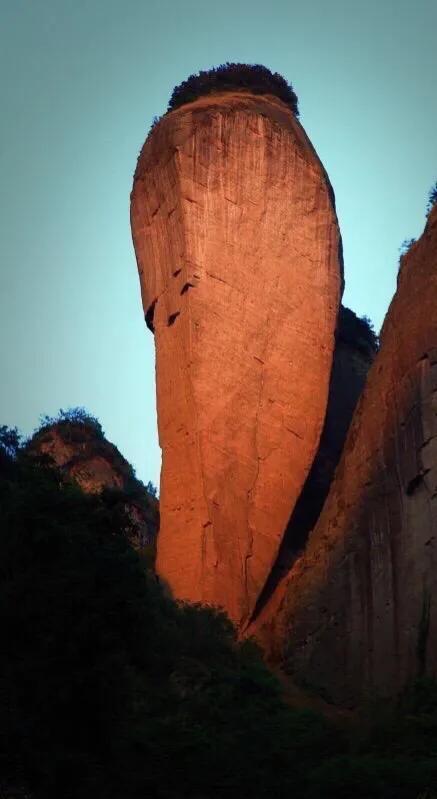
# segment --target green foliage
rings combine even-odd
[[[21,445],[22,437],[17,428],[12,428],[2,425],[0,428],[0,449],[4,457],[10,457],[15,458]]]
[[[104,432],[100,423],[97,418],[92,415],[82,407],[72,407],[67,410],[61,409],[57,415],[52,417],[48,415],[44,415],[40,417],[40,427],[35,431],[34,435],[39,435],[49,428],[56,425],[60,431],[64,430],[67,436],[72,427],[76,426],[90,428],[98,438],[103,439]]]
[[[429,192],[426,211],[427,215],[429,215],[434,206],[437,202],[437,180]]]
[[[278,97],[291,109],[295,116],[299,116],[297,97],[291,85],[278,73],[272,73],[268,68],[258,64],[226,63],[217,67],[194,74],[174,89],[168,107],[169,112],[202,96],[227,91],[249,91],[255,94],[269,94]]]
[[[147,543],[140,547],[137,551],[139,556],[141,560],[144,564],[145,568],[153,571],[155,567],[157,551],[157,542],[155,537],[153,540]]]
[[[405,239],[402,243],[399,249],[400,255],[400,260],[406,255],[412,246],[416,241],[415,237],[409,239]]]
[[[43,466],[24,456],[3,472],[0,487],[0,634],[9,646],[0,663],[1,770],[11,780],[25,775],[37,797],[135,797],[141,795],[160,797],[244,796],[270,796],[270,785],[279,796],[297,780],[288,765],[310,757],[312,728],[317,739],[326,735],[326,747],[331,748],[331,739],[322,720],[291,715],[282,704],[276,682],[266,670],[252,644],[237,645],[233,627],[224,615],[207,608],[178,605],[166,596],[155,578],[147,574],[136,554],[119,531],[127,525],[118,506],[107,506],[103,497],[85,496],[75,485],[64,483],[56,469]],[[291,745],[298,724],[307,731],[296,747]]]
[[[174,603],[120,533],[128,523],[120,506],[109,494],[86,496],[77,486],[64,482],[57,470],[22,453],[16,458],[13,447],[0,463],[0,636],[4,645],[0,666],[0,785],[28,785],[33,799],[134,799],[149,796],[159,799],[315,799],[319,797],[377,799],[416,799],[437,785],[437,685],[424,679],[406,691],[395,708],[373,720],[360,735],[339,731],[317,714],[289,709],[282,701],[279,684],[264,665],[253,642],[238,643],[233,626],[223,614],[206,607]]]
[[[360,714],[349,741],[349,751],[319,764],[313,772],[309,797],[316,799],[323,785],[322,796],[327,799],[348,799],[352,797],[359,799],[419,799],[420,795],[425,799],[432,799],[432,790],[437,784],[437,685],[434,681],[422,678],[410,685],[397,700],[391,702],[375,697]]]
[[[32,444],[50,435],[53,426],[65,442],[82,444],[89,443],[91,437],[94,454],[100,454],[107,459],[112,459],[115,468],[124,471],[124,490],[119,492],[127,499],[138,501],[138,503],[147,506],[147,502],[144,497],[145,490],[154,497],[158,497],[158,489],[150,480],[145,488],[143,484],[136,476],[135,470],[120,452],[117,447],[106,440],[103,429],[98,419],[82,407],[73,407],[66,410],[60,409],[59,413],[54,416],[44,415],[40,417],[40,427],[34,432],[33,436],[26,444],[32,449]],[[82,454],[85,460],[88,456],[89,452],[85,449]],[[81,459],[81,453],[79,450],[75,457],[76,461]],[[20,436],[16,449],[23,444]],[[15,431],[9,431],[9,435],[19,432],[15,428]],[[0,428],[0,446],[2,445],[1,436],[1,430],[6,428]]]
[[[420,760],[413,758],[407,758],[403,755],[387,757],[363,754],[359,756],[343,756],[329,760],[316,767],[311,777],[312,787],[309,792],[308,799],[317,799],[322,795],[324,799],[370,799],[374,797],[381,799],[416,799],[420,786],[426,784],[433,786],[437,778],[437,764],[435,759]],[[319,793],[323,785],[323,794]]]
[[[337,338],[350,346],[372,355],[378,350],[379,341],[372,322],[370,318],[366,316],[360,318],[350,309],[342,305],[340,309]]]
[[[399,256],[398,275],[402,267],[403,261],[405,256],[416,241],[415,237],[409,239],[405,239],[402,243],[399,249]]]
[[[145,489],[150,495],[156,498],[158,495],[158,490],[157,488],[152,481],[149,481],[146,485]]]
[[[379,343],[378,337],[375,331],[373,323],[371,319],[366,315],[358,318],[358,322],[361,333],[363,338],[367,338],[372,347],[375,351],[378,349]]]

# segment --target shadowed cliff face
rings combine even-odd
[[[155,542],[159,526],[159,504],[157,499],[148,493],[142,483],[136,479],[132,468],[114,445],[101,435],[97,434],[93,426],[82,423],[60,422],[49,427],[45,427],[34,436],[27,447],[29,454],[46,455],[52,458],[63,474],[78,483],[84,492],[94,494],[109,489],[120,495],[133,527],[132,545],[138,550]]]
[[[280,658],[295,678],[323,691],[332,701],[354,704],[369,690],[392,695],[417,674],[437,674],[437,568],[437,359],[437,209],[433,209],[422,237],[405,256],[397,290],[384,323],[380,350],[371,369],[346,442],[344,453],[320,518],[303,554],[280,584],[258,618],[255,630],[273,656]]]
[[[252,618],[252,622],[268,601],[278,584],[288,573],[292,565],[304,548],[309,535],[316,523],[326,499],[337,466],[340,459],[347,434],[355,408],[364,387],[368,371],[377,353],[377,339],[365,322],[357,317],[354,312],[341,305],[336,333],[336,338],[326,415],[318,449],[305,484],[293,510],[279,549],[278,555],[258,600]]]
[[[298,121],[282,102],[272,97],[229,93],[201,98],[165,116],[149,136],[139,159],[132,195],[131,218],[146,321],[155,334],[159,439],[163,454],[160,501],[161,521],[157,569],[176,597],[223,606],[237,624],[248,618],[275,559],[283,532],[314,458],[324,419],[342,280],[339,233],[331,189],[321,163]]]

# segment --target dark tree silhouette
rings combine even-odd
[[[204,95],[227,91],[249,91],[255,94],[265,95],[269,94],[278,97],[290,108],[295,116],[299,117],[298,104],[298,99],[291,85],[278,73],[273,73],[267,68],[261,64],[226,63],[217,67],[194,74],[174,89],[168,105],[169,112]]]
[[[427,210],[427,214],[428,216],[434,206],[437,202],[437,180],[431,189],[428,196]]]

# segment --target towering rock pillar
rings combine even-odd
[[[301,125],[284,102],[271,96],[230,92],[202,97],[165,115],[151,132],[140,154],[131,199],[131,219],[146,321],[155,334],[158,422],[162,459],[160,504],[161,522],[156,569],[175,597],[222,606],[239,625],[249,617],[275,558],[285,527],[313,460],[324,418],[342,281],[340,238],[331,188],[323,168]]]

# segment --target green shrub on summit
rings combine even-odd
[[[227,91],[249,91],[255,94],[264,95],[269,94],[278,97],[290,108],[295,116],[299,117],[298,104],[298,99],[291,85],[278,73],[273,73],[262,64],[226,63],[217,67],[194,74],[174,89],[167,110],[171,111],[202,96]]]

